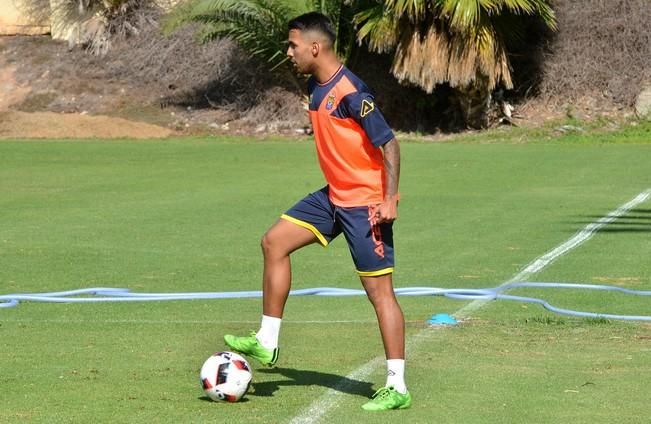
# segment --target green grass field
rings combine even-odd
[[[408,325],[408,384],[415,400],[412,409],[372,415],[359,407],[385,381],[382,359],[358,371],[383,352],[372,308],[363,296],[349,297],[290,297],[281,335],[281,358],[276,368],[266,369],[254,365],[254,384],[244,401],[233,405],[206,401],[198,382],[199,367],[212,352],[224,349],[222,334],[247,332],[258,327],[261,299],[228,299],[135,303],[61,304],[24,302],[14,308],[0,309],[0,423],[201,423],[285,423],[301,417],[305,423],[384,423],[396,419],[409,423],[647,423],[650,415],[651,331],[650,323],[585,319],[554,314],[537,305],[504,301],[490,302],[461,325],[442,329],[428,328],[425,321],[436,312],[454,314],[470,302],[438,297],[400,297]],[[137,292],[259,290],[261,269],[259,238],[284,210],[323,182],[310,141],[257,141],[190,138],[161,141],[0,141],[0,295],[94,287],[125,287]],[[450,288],[495,287],[509,280],[532,261],[569,239],[578,231],[651,187],[651,125],[641,125],[613,133],[568,135],[549,141],[537,134],[499,132],[443,144],[403,142],[400,218],[395,227],[397,256],[396,287],[428,286]],[[606,284],[651,291],[651,201],[642,203],[530,278],[534,281]],[[294,288],[327,287],[360,288],[343,238],[325,249],[314,245],[294,254]],[[651,298],[601,292],[519,289],[512,293],[541,297],[560,307],[606,313],[651,315]]]

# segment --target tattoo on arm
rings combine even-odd
[[[392,140],[383,145],[384,157],[384,163],[386,175],[386,196],[392,196],[398,194],[398,189],[400,173],[400,150],[398,142],[394,137]]]

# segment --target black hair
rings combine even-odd
[[[319,12],[310,12],[299,16],[288,22],[288,30],[313,31],[317,31],[324,35],[330,43],[332,45],[334,45],[336,38],[336,34],[334,26],[331,20],[325,15]]]

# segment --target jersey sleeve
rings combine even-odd
[[[393,133],[375,102],[374,98],[370,93],[364,92],[355,92],[346,96],[342,102],[345,109],[341,112],[356,121],[364,130],[369,139],[375,147],[380,147],[395,137]]]

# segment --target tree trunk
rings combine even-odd
[[[490,124],[489,119],[489,113],[492,102],[492,97],[487,82],[484,77],[480,77],[470,85],[463,87],[457,87],[456,91],[458,98],[462,116],[467,127],[475,129],[483,129],[488,128]]]

